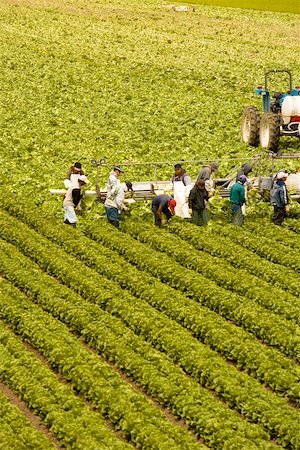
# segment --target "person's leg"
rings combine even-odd
[[[279,225],[281,225],[286,215],[285,210],[284,208],[281,208],[277,206],[274,206],[274,212],[272,220],[274,224]]]
[[[70,225],[74,227],[76,227],[77,218],[76,215],[75,210],[73,206],[64,206],[65,213],[64,216],[64,223]]]
[[[119,224],[120,216],[117,208],[111,207],[106,207],[106,213],[108,221],[111,224],[118,228],[119,226]]]
[[[234,225],[238,226],[242,226],[243,220],[243,216],[240,205],[232,204],[231,205],[232,217],[232,221]]]
[[[199,213],[200,221],[203,226],[206,226],[210,219],[210,217],[208,211],[206,209],[202,209]]]
[[[191,222],[198,226],[202,225],[201,224],[200,216],[199,211],[198,211],[194,209],[193,208],[192,213]]]
[[[165,214],[166,218],[167,221],[171,219],[172,215],[172,214],[167,206],[162,210],[164,211],[161,211]]]
[[[154,224],[157,226],[161,227],[162,226],[161,219],[158,217],[157,213],[157,209],[158,209],[157,207],[153,207],[152,210],[154,217]]]

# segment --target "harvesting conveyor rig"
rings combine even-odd
[[[261,116],[256,106],[249,106],[244,109],[242,117],[242,137],[244,142],[252,146],[257,147],[260,143],[261,147],[275,153],[278,151],[279,142],[281,136],[295,136],[300,137],[300,86],[293,88],[292,83],[292,74],[290,70],[284,69],[269,69],[265,74],[265,79],[264,86],[258,86],[255,91],[257,94],[262,96],[263,112]],[[273,92],[271,95],[268,86],[268,80],[269,74],[286,73],[289,78],[289,90],[286,92]]]

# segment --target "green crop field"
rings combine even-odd
[[[284,1],[270,0],[266,0],[262,3],[261,1],[257,0],[196,0],[189,2],[193,4],[207,5],[222,6],[226,7],[237,8],[254,9],[264,11],[271,11],[293,13],[300,14],[300,5],[298,0],[294,0],[290,1],[286,0]]]
[[[195,12],[181,13],[165,7],[164,2],[112,2],[59,1],[1,2],[1,68],[2,72],[1,95],[1,164],[5,182],[23,189],[33,186],[39,190],[59,186],[64,172],[73,160],[80,159],[89,170],[91,160],[105,156],[108,162],[153,161],[185,159],[196,159],[249,156],[259,151],[241,143],[240,124],[243,108],[250,104],[261,107],[261,99],[253,93],[255,88],[262,81],[266,68],[289,68],[293,71],[295,85],[299,84],[299,15],[198,5]],[[281,151],[295,152],[299,150],[299,140],[282,139]],[[274,79],[274,88],[288,88],[286,80],[279,77]],[[130,172],[129,177],[149,177],[145,170],[136,174]],[[228,164],[221,166],[221,174],[228,172]]]
[[[153,226],[149,203],[130,207],[119,231],[105,222],[103,203],[88,200],[76,229],[63,224],[62,197],[49,195],[49,188],[62,188],[66,170],[76,161],[81,161],[94,189],[96,173],[92,160],[106,159],[108,165],[101,168],[100,183],[103,187],[112,164],[119,163],[126,167],[125,177],[134,181],[149,180],[154,176],[150,165],[136,163],[159,162],[156,175],[162,180],[170,180],[175,160],[219,160],[221,178],[231,171],[239,158],[246,159],[264,151],[241,142],[241,117],[245,105],[261,106],[261,99],[253,93],[268,68],[292,70],[295,86],[300,84],[299,43],[299,17],[296,3],[265,2],[263,11],[256,2],[193,2],[194,10],[176,11],[172,2],[123,0],[0,0],[1,130],[0,141],[1,192],[0,213],[0,448],[5,450],[52,449],[92,450],[99,449],[189,450],[198,449],[235,450],[300,450],[300,342],[299,219],[289,218],[283,228],[270,224],[270,203],[258,201],[255,189],[249,196],[245,225],[238,229],[230,224],[225,200],[211,199],[210,208],[213,218],[206,229],[175,218],[162,230]],[[300,151],[299,139],[283,137],[278,151],[293,155]],[[289,89],[285,76],[271,77],[272,90]],[[275,168],[298,169],[300,160],[275,162]],[[187,168],[194,179],[200,166],[190,163]],[[290,207],[297,215],[299,204]]]

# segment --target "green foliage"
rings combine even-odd
[[[183,446],[189,449],[201,448],[189,434],[183,430],[170,424],[159,410],[145,400],[144,396],[136,392],[114,371],[112,367],[83,346],[78,339],[69,332],[65,326],[35,305],[31,303],[15,289],[7,287],[3,281],[1,287],[1,317],[21,335],[27,341],[36,347],[48,358],[50,363],[64,378],[72,383],[73,389],[77,392],[81,392],[104,417],[131,442],[138,442],[141,448],[147,447],[147,441],[156,442],[163,449],[174,448],[179,449]],[[104,329],[103,336],[95,336],[96,328],[104,326],[100,323],[92,322],[92,315],[83,309],[78,311],[78,318],[74,313],[76,306],[70,313],[66,308],[67,304],[61,305],[60,312],[55,314],[66,320],[66,316],[72,317],[71,328],[76,329],[76,324],[80,323],[83,334],[93,341],[96,347],[102,345],[108,348],[113,345],[113,339],[118,340],[112,333]],[[103,442],[110,448],[128,448],[128,444],[122,443],[110,432],[101,426],[101,418],[95,413],[90,412],[91,418],[86,411],[77,411],[78,433],[76,440],[88,438],[88,433],[98,438],[102,437]],[[57,403],[62,403],[68,412],[72,406],[77,407],[83,402],[74,397],[73,401],[68,399],[62,385],[56,388]],[[38,409],[37,396],[47,402],[47,395],[43,396],[40,389],[26,382],[24,389],[29,389],[26,399]],[[68,427],[68,422],[61,416],[61,427],[53,421],[56,413],[51,408],[51,414],[46,416],[46,423],[52,427],[53,422],[53,431],[62,437],[64,433],[62,426]],[[13,378],[17,386],[21,385],[21,379],[17,375]],[[87,429],[84,435],[80,429],[80,419]],[[40,382],[45,379],[41,368],[37,373],[40,378]],[[35,280],[30,276],[27,281],[29,286]],[[19,367],[21,363],[18,358],[15,364]],[[20,271],[24,276],[26,272],[24,268]],[[9,382],[9,370],[5,381]],[[48,301],[51,305],[51,296]]]
[[[292,410],[286,408],[284,403],[274,396],[270,395],[246,375],[247,380],[242,381],[245,375],[240,374],[229,366],[224,365],[224,362],[205,347],[198,344],[193,340],[190,342],[187,334],[161,316],[153,317],[150,322],[145,315],[143,306],[138,312],[138,302],[135,302],[134,310],[130,305],[135,299],[129,297],[123,308],[120,297],[112,304],[113,298],[117,297],[118,293],[114,294],[113,284],[93,275],[91,271],[81,265],[81,271],[82,279],[72,276],[72,270],[68,265],[67,260],[73,258],[63,256],[63,266],[60,262],[60,253],[58,246],[54,252],[55,260],[51,257],[53,253],[52,244],[43,245],[37,234],[27,229],[25,243],[23,231],[18,227],[20,231],[16,234],[16,230],[12,231],[13,240],[35,259],[39,254],[38,260],[50,273],[54,273],[86,297],[87,295],[93,302],[97,298],[103,305],[103,298],[107,308],[112,314],[122,315],[128,324],[134,325],[136,332],[146,337],[152,344],[165,351],[169,356],[182,364],[186,371],[191,372],[202,383],[211,389],[215,390],[228,401],[232,407],[236,403],[237,408],[253,420],[253,409],[258,410],[257,398],[266,399],[262,402],[270,405],[270,410],[265,406],[260,410],[261,420],[268,423],[271,417],[273,422],[274,409],[284,410],[285,422],[288,418],[289,427],[293,427],[293,415]],[[107,227],[110,241],[114,241],[113,236],[121,235],[115,230]],[[169,391],[172,377],[168,374],[168,384],[164,387]],[[150,386],[155,386],[155,377],[151,376]],[[250,400],[250,393],[255,392],[255,400]],[[105,301],[105,297],[110,293],[111,302]],[[111,345],[110,350],[116,351],[117,345]],[[140,351],[144,352],[147,347],[143,344]],[[130,368],[134,363],[134,359],[131,358]],[[165,384],[160,382],[160,390]],[[261,447],[266,449],[266,441]],[[127,295],[123,294],[121,298],[126,299]],[[286,431],[282,431],[284,436],[286,440]],[[175,379],[178,386],[178,374]],[[146,371],[150,375],[149,366]],[[96,286],[101,286],[101,290],[96,288]],[[247,407],[244,401],[247,397]],[[19,232],[21,237],[16,238]],[[95,323],[97,331],[99,326]],[[209,439],[210,434],[204,438]],[[135,343],[134,348],[139,348]],[[282,423],[279,427],[283,430]],[[9,263],[5,266],[9,269]],[[196,426],[197,422],[191,422]],[[177,392],[175,398],[179,397]]]
[[[187,223],[183,225],[177,222],[173,222],[168,225],[168,229],[176,234],[199,250],[204,251],[212,255],[223,259],[229,262],[232,266],[243,269],[252,274],[263,279],[268,282],[270,282],[277,287],[287,291],[293,295],[300,296],[300,283],[298,277],[295,277],[295,272],[289,268],[275,264],[270,261],[266,260],[253,252],[245,248],[222,235],[213,232],[214,225],[205,231],[197,229],[197,227]],[[212,239],[208,239],[211,234],[216,236]]]
[[[47,199],[47,190],[52,187],[63,187],[62,180],[67,169],[75,160],[80,160],[91,179],[96,175],[90,164],[91,160],[105,156],[109,162],[172,161],[180,159],[218,159],[235,156],[244,157],[258,151],[241,143],[240,122],[243,108],[250,103],[261,108],[260,99],[252,93],[256,85],[261,82],[265,68],[286,66],[293,70],[296,85],[299,70],[297,46],[290,44],[296,40],[298,28],[298,15],[204,6],[197,8],[194,14],[177,13],[152,0],[145,4],[123,0],[118,4],[97,1],[75,0],[72,7],[64,1],[51,5],[42,5],[35,0],[21,3],[2,2],[0,6],[2,94],[0,111],[3,122],[0,142],[2,181],[8,191],[26,192],[42,203],[56,204],[56,199]],[[126,177],[139,180],[152,178],[147,165],[133,169],[127,168]],[[297,140],[283,137],[280,151],[295,152],[300,148]],[[170,165],[158,169],[158,178],[170,179]],[[227,174],[236,162],[225,161],[220,167],[220,175]],[[109,170],[106,166],[100,170],[100,180],[103,185]],[[192,165],[190,174],[195,177],[199,167]],[[43,23],[43,37],[40,36],[39,23]]]
[[[45,437],[34,428],[29,421],[16,406],[12,405],[6,396],[0,392],[0,448],[4,448],[24,450],[54,450],[54,445]]]
[[[263,4],[258,0],[188,0],[187,3],[191,3],[195,5],[209,5],[226,7],[235,8],[240,8],[253,9],[262,11],[270,11],[290,13],[300,14],[300,8],[298,0],[284,0],[280,2],[276,0],[265,0]]]
[[[266,437],[262,430],[251,431],[252,427],[240,421],[238,415],[228,410],[209,393],[184,375],[182,371],[171,364],[168,358],[156,351],[129,331],[116,319],[111,318],[96,307],[84,303],[71,305],[66,301],[50,300],[48,287],[52,285],[45,275],[38,276],[38,272],[28,263],[11,248],[2,245],[2,250],[10,256],[14,256],[20,269],[9,273],[9,266],[2,256],[2,261],[5,267],[6,276],[25,287],[43,306],[65,321],[83,335],[88,342],[112,361],[131,375],[154,396],[158,396],[158,400],[168,406],[187,420],[192,427],[209,441],[224,445],[232,436],[232,427],[237,428],[235,434],[248,436],[259,444],[260,438]],[[109,392],[100,396],[99,387],[93,390],[93,385],[97,384],[96,380],[92,378],[92,369],[89,377],[85,378],[86,372],[82,363],[79,364],[80,372],[74,368],[85,355],[86,364],[93,359],[91,355],[87,357],[76,341],[67,336],[66,332],[46,315],[17,295],[16,303],[20,306],[7,311],[6,305],[2,299],[2,314],[7,321],[16,321],[23,317],[22,309],[39,313],[34,315],[41,319],[34,322],[36,330],[32,332],[22,320],[22,328],[18,328],[19,332],[33,344],[39,346],[47,356],[47,336],[37,332],[43,325],[38,323],[48,321],[47,334],[55,331],[60,349],[58,355],[55,349],[49,353],[50,361],[65,375],[66,370],[73,374],[68,376],[77,389],[84,393],[88,388],[87,395],[98,407],[110,398],[114,398],[122,404],[122,396],[118,393],[116,376],[106,368],[106,379],[113,383],[115,391],[113,397],[109,391],[108,382],[103,384],[103,389]],[[133,416],[127,417],[123,410],[123,417],[126,421],[124,426],[110,409],[114,407],[114,399],[108,405],[102,406],[115,426],[125,431],[127,427],[133,427]],[[147,429],[148,437],[159,441],[159,416],[153,414],[151,419],[156,422],[157,431],[155,437],[151,434],[150,422]],[[178,431],[177,437],[186,448],[199,448]],[[144,406],[140,413],[146,414],[145,404],[134,395],[131,400],[137,407]],[[134,314],[128,303],[126,316],[142,320],[137,309]],[[97,379],[99,385],[100,371],[100,364],[97,363]],[[69,352],[79,356],[70,360],[67,356]],[[141,441],[141,436],[136,429],[136,440]],[[36,286],[35,279],[39,280],[40,289]],[[58,290],[62,293],[68,289],[62,287]],[[70,291],[69,298],[76,297]],[[68,352],[66,345],[73,347]],[[81,376],[76,382],[76,374]],[[269,445],[265,441],[262,448]],[[243,441],[247,446],[247,438]],[[202,403],[205,407],[201,408]]]
[[[70,388],[59,382],[51,371],[29,351],[25,347],[14,335],[3,326],[0,321],[0,378],[12,388],[27,403],[28,407],[41,417],[42,421],[67,449],[77,449],[81,448],[92,449],[100,445],[110,444],[119,450],[129,448],[126,444],[121,442],[108,428],[99,414],[90,410],[83,401],[77,398]],[[18,306],[18,294],[16,289],[10,294],[5,291],[5,282],[0,278],[1,298],[1,318],[5,317],[5,309],[9,315],[14,326],[20,334],[26,323],[31,323],[32,332],[41,342],[41,336],[46,331],[45,324],[40,326],[29,306],[22,319],[19,317],[19,324],[13,318]],[[55,448],[50,444],[39,447],[44,441],[36,435],[36,440],[32,440],[36,448]],[[11,428],[18,428],[16,422]],[[52,344],[48,341],[48,350]],[[22,446],[10,448],[26,448]],[[29,445],[26,449],[33,448]],[[59,333],[55,339],[59,339]],[[54,334],[52,340],[54,344]]]

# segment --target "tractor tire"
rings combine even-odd
[[[280,138],[280,119],[278,115],[273,113],[266,113],[261,117],[259,138],[261,147],[275,153],[278,151],[279,142]]]
[[[259,136],[260,120],[260,116],[258,111],[256,107],[250,106],[244,109],[242,117],[242,138],[244,142],[252,146],[257,147],[259,144]]]

